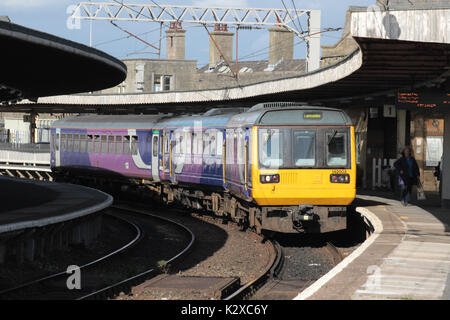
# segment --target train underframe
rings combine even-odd
[[[130,179],[126,181],[90,175],[73,175],[67,172],[59,172],[57,180],[94,186],[111,190],[126,190],[144,196],[150,196],[168,205],[176,203],[188,209],[211,212],[216,216],[232,220],[243,228],[250,228],[259,234],[264,230],[271,232],[290,233],[324,233],[346,229],[348,206],[317,206],[306,204],[295,206],[269,206],[261,207],[254,202],[243,199],[232,193],[219,188],[198,189],[188,185],[154,182],[150,180],[136,179]]]

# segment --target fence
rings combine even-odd
[[[32,144],[18,144],[0,143],[0,163],[10,164],[33,165],[50,165],[50,146],[48,143]]]
[[[393,185],[392,183],[393,181],[394,167],[393,165],[396,159],[390,159],[372,158],[372,190],[375,190],[377,188],[388,188],[392,189]]]

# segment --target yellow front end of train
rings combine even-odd
[[[297,206],[305,204],[317,206],[346,206],[351,204],[355,197],[356,193],[356,164],[354,126],[348,126],[349,132],[348,136],[349,140],[346,157],[348,164],[339,166],[335,168],[327,167],[315,168],[316,164],[305,162],[305,167],[291,168],[268,168],[261,165],[261,161],[260,152],[264,152],[259,144],[262,139],[259,133],[260,127],[254,127],[253,132],[253,141],[254,141],[252,153],[253,164],[252,179],[253,183],[252,196],[259,206]],[[301,132],[309,132],[300,128],[292,127],[292,130],[297,130]]]

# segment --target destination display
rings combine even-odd
[[[450,108],[450,92],[442,90],[434,89],[422,89],[414,91],[398,91],[396,104],[397,108],[402,109],[411,109],[435,110],[433,111],[442,110],[445,108]]]

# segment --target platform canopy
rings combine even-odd
[[[40,97],[86,92],[100,90],[114,86],[122,82],[126,77],[126,66],[119,60],[103,52],[84,45],[8,22],[7,18],[0,22],[0,103],[13,102],[24,98],[34,100]]]

